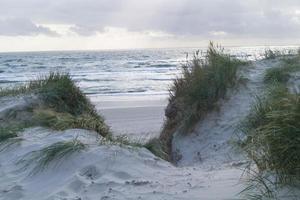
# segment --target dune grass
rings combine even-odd
[[[164,146],[161,140],[157,138],[153,138],[147,142],[147,143],[143,146],[151,152],[158,157],[159,157],[165,160],[170,160],[168,153],[166,152],[166,148],[164,148]]]
[[[103,119],[95,115],[91,115],[85,114],[78,116],[71,115],[70,113],[61,113],[54,111],[50,109],[44,109],[38,108],[33,111],[33,116],[34,124],[51,128],[55,130],[64,130],[74,128],[81,128],[83,129],[95,131],[99,133],[104,133],[108,131]]]
[[[54,164],[58,165],[58,164],[69,156],[77,152],[84,150],[86,146],[78,140],[74,139],[75,140],[69,141],[58,142],[51,145],[40,150],[35,151],[31,152],[24,156],[24,158],[20,160],[17,164],[21,164],[24,166],[21,168],[26,168],[33,164],[37,165],[33,168],[32,172],[33,174],[44,170],[49,167],[50,164]]]
[[[278,199],[277,196],[278,194],[276,193],[277,189],[277,185],[273,183],[273,178],[271,174],[267,174],[262,172],[258,172],[250,168],[246,171],[249,176],[249,177],[246,182],[246,188],[242,191],[240,193],[244,198],[242,199],[249,200],[273,200]]]
[[[272,68],[266,70],[266,73],[264,77],[264,82],[267,83],[279,82],[280,83],[285,83],[289,80],[291,72],[299,71],[300,69],[300,58],[299,56],[295,56],[291,58],[286,58],[282,60],[283,62],[284,63],[280,66]]]
[[[17,137],[17,131],[15,131],[14,124],[18,125],[19,127],[26,128],[37,126],[41,126],[56,130],[62,131],[67,129],[78,128],[95,131],[105,138],[101,139],[100,144],[108,144],[137,147],[144,147],[144,144],[140,141],[132,140],[125,136],[113,136],[103,118],[97,112],[95,108],[88,99],[75,84],[75,83],[71,78],[69,74],[63,74],[56,72],[49,73],[50,74],[31,81],[24,85],[13,88],[0,91],[0,97],[6,96],[33,95],[38,97],[38,102],[26,109],[26,119],[22,120],[15,120],[13,116],[6,120],[11,122],[1,129],[2,125],[0,121],[0,142],[9,138]]]
[[[53,109],[58,112],[62,112],[69,113],[75,115],[79,115],[83,113],[88,113],[95,114],[96,112],[93,105],[91,104],[89,100],[80,90],[75,84],[71,78],[69,74],[67,74],[56,72],[50,72],[48,75],[39,77],[38,79],[30,81],[30,82],[24,85],[13,88],[0,90],[0,97],[7,96],[13,96],[25,94],[34,94],[38,96],[43,102],[48,107]]]
[[[38,97],[39,101],[34,107],[29,109],[32,113],[34,119],[30,122],[26,122],[33,126],[39,125],[59,130],[64,130],[70,128],[81,128],[95,131],[105,137],[109,132],[109,129],[104,120],[98,113],[87,97],[82,93],[71,78],[69,74],[64,74],[56,72],[51,72],[49,75],[41,77],[36,80],[33,80],[26,84],[18,87],[0,91],[0,97],[6,96],[27,95],[34,95]]]
[[[289,68],[287,67],[276,67],[268,69],[267,68],[266,74],[264,78],[264,82],[266,83],[279,82],[284,83],[288,81],[290,77]]]
[[[0,144],[7,141],[8,140],[12,138],[14,138],[18,136],[17,133],[23,130],[25,128],[21,126],[8,126],[6,127],[0,126]]]
[[[283,54],[279,51],[277,50],[266,49],[264,53],[264,58],[267,59],[274,59],[279,56]]]
[[[257,96],[254,104],[249,114],[240,124],[239,129],[243,135],[240,141],[240,146],[247,155],[251,162],[255,163],[255,165],[250,164],[247,169],[249,178],[248,185],[242,193],[246,199],[285,199],[287,198],[296,199],[300,198],[294,192],[295,188],[299,188],[300,180],[300,116],[300,94],[290,93],[287,87],[287,83],[292,75],[292,73],[300,70],[300,58],[298,54],[282,59],[282,63],[280,66],[268,69],[265,74],[264,81],[267,85],[267,89],[264,95]],[[286,190],[289,192],[282,192]]]
[[[11,138],[17,137],[17,132],[14,130],[2,127],[0,127],[0,144],[5,141]]]
[[[297,55],[299,55],[299,48],[298,50],[294,49],[283,49],[279,50],[277,49],[273,49],[273,50],[269,48],[265,49],[263,56],[264,59],[267,60],[279,58],[282,58],[280,59],[287,57]]]
[[[253,161],[258,169],[259,176],[255,176],[251,178],[252,186],[258,193],[257,195],[267,198],[273,198],[276,192],[274,188],[278,189],[283,186],[289,186],[299,184],[300,178],[300,94],[291,94],[284,84],[277,83],[272,86],[264,96],[257,98],[256,102],[247,118],[241,123],[240,130],[246,137],[241,141],[240,146],[244,150],[251,161]],[[258,179],[260,183],[265,185],[265,188],[258,184],[257,185]],[[272,174],[273,179],[271,180],[267,177]],[[268,187],[271,191],[266,191]]]
[[[87,98],[74,83],[69,74],[51,73],[47,76],[39,79],[35,81],[30,82],[28,87],[37,90],[36,94],[40,97],[47,106],[54,109],[55,111],[69,113],[77,116],[84,113],[96,114],[94,107]]]
[[[104,138],[101,138],[100,143],[101,144],[110,145],[127,146],[128,146],[136,148],[136,147],[139,148],[144,147],[144,142],[143,144],[144,139],[142,138],[133,139],[128,137],[127,135],[114,135],[111,133]]]
[[[224,98],[228,89],[234,87],[238,81],[238,66],[246,63],[233,58],[229,55],[224,53],[224,49],[215,45],[211,42],[204,58],[199,56],[199,52],[195,53],[193,60],[188,62],[182,66],[182,76],[175,79],[170,89],[169,104],[166,110],[166,119],[159,140],[161,140],[158,144],[156,139],[151,141],[146,145],[155,153],[160,152],[159,155],[168,155],[163,157],[164,159],[171,160],[172,138],[175,131],[185,134],[189,133],[194,127],[196,123],[200,120],[210,111],[217,107],[217,102],[222,98]],[[154,148],[159,148],[157,152],[152,149]]]

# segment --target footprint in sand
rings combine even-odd
[[[15,200],[22,199],[23,197],[23,190],[22,186],[18,185],[16,185],[7,190],[4,190],[0,191],[0,199],[2,198],[6,200]]]
[[[85,177],[87,179],[91,180],[95,180],[101,177],[102,175],[96,166],[92,165],[88,166],[84,168],[81,170],[80,171],[79,175]]]

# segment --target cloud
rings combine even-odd
[[[33,35],[44,34],[50,36],[58,36],[58,34],[48,28],[41,26],[42,25],[37,25],[30,21],[30,20],[18,18],[9,18],[7,19],[0,19],[0,35],[9,36],[22,36]]]
[[[90,36],[104,31],[106,27],[114,27],[127,29],[128,31],[141,32],[147,31],[164,33],[179,36],[197,36],[205,38],[215,37],[240,38],[284,38],[289,37],[298,38],[300,35],[300,0],[253,0],[249,1],[233,0],[156,0],[79,0],[54,0],[50,1],[36,0],[1,0],[0,7],[0,18],[12,18],[23,19],[27,18],[40,24],[69,24],[73,25],[70,30],[82,36]],[[36,25],[29,21],[25,22],[10,22],[8,26],[3,20],[0,23],[0,33],[4,32],[12,34],[53,34],[50,29]]]
[[[102,32],[104,31],[104,27],[103,26],[89,25],[91,26],[83,25],[75,25],[70,27],[70,31],[74,32],[82,36],[91,36],[97,34],[98,32]]]

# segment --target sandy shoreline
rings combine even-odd
[[[167,104],[167,96],[158,95],[156,96],[103,96],[91,97],[92,102],[96,105],[97,110],[103,115],[108,125],[110,126],[113,133],[118,135],[125,134],[131,137],[139,139],[147,138],[157,136],[159,133],[164,120],[164,110]]]

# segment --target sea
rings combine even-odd
[[[205,52],[206,48],[174,48],[172,49],[148,49],[126,50],[90,51],[72,51],[26,52],[0,53],[0,88],[14,87],[52,72],[58,71],[70,74],[85,94],[91,97],[108,96],[144,96],[167,95],[170,85],[175,77],[180,75],[182,65],[192,58],[196,51]],[[286,52],[294,51],[299,48],[295,46],[275,46],[271,47],[263,46],[256,46],[252,47],[226,47],[224,51],[235,57],[246,60],[257,60],[263,58],[265,50],[269,48]]]

